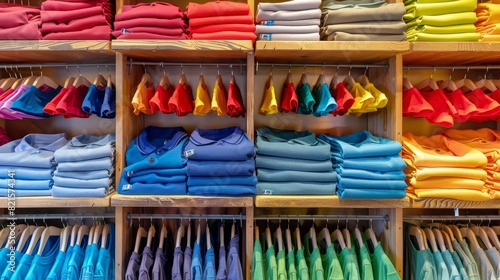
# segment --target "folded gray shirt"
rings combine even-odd
[[[322,40],[327,41],[406,41],[406,34],[398,35],[390,35],[384,34],[386,35],[363,34],[354,34],[342,32],[336,32],[322,38]]]
[[[393,3],[374,8],[348,8],[337,10],[328,10],[323,12],[322,21],[324,26],[328,25],[344,23],[362,22],[381,21],[400,21],[405,13],[405,7],[403,3]]]
[[[293,34],[260,34],[259,36],[259,40],[272,41],[319,41],[320,37],[319,32],[315,33]]]
[[[277,20],[287,20],[289,21],[294,20],[317,19],[321,18],[321,9],[308,9],[310,10],[294,11],[268,11],[258,10],[257,15],[256,22],[259,23],[262,21]]]
[[[402,21],[382,21],[380,22],[365,22],[353,23],[335,24],[326,26],[321,28],[321,36],[326,36],[331,34],[335,32],[343,32],[357,34],[389,34],[402,35],[406,28],[406,24]]]
[[[316,18],[318,19],[295,20],[274,20],[264,21],[260,22],[261,25],[274,26],[305,26],[314,25],[319,26],[321,22],[320,23],[320,18]]]
[[[260,10],[271,11],[299,11],[319,8],[321,4],[321,0],[291,0],[293,1],[288,1],[277,3],[259,3],[258,5],[258,9]]]

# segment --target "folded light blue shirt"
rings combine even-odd
[[[16,167],[0,166],[0,178],[9,178],[13,177],[16,179],[39,180],[48,180],[52,179],[53,174],[54,170],[53,168],[44,168],[22,167]]]
[[[0,166],[14,167],[15,166],[23,167],[46,168],[52,168],[56,163],[54,159],[54,152],[65,145],[69,141],[65,138],[66,134],[62,133],[60,134],[29,134],[20,139],[12,141],[4,145],[0,146]]]
[[[329,172],[307,172],[301,171],[279,170],[275,170],[263,168],[259,168],[257,173],[257,177],[259,182],[308,182],[337,182],[337,173],[333,171]]]
[[[366,170],[359,169],[345,168],[341,166],[336,169],[337,173],[344,178],[366,179],[377,180],[405,180],[406,174],[402,171],[397,171],[381,172]]]
[[[114,176],[114,170],[109,171],[105,170],[98,170],[90,172],[80,171],[64,171],[56,170],[53,175],[55,177],[74,178],[84,180],[100,179],[107,178]]]
[[[403,170],[406,166],[406,164],[402,158],[398,154],[393,156],[381,157],[376,157],[358,158],[350,159],[332,158],[333,165],[336,170],[338,167],[342,167],[345,169],[357,169],[373,171],[382,172],[399,171]]]
[[[80,172],[89,171],[100,171],[105,170],[109,172],[114,169],[114,162],[112,158],[106,157],[97,159],[74,162],[62,162],[57,165],[57,170],[60,171],[71,172],[76,171]]]
[[[112,178],[107,178],[87,180],[83,180],[72,178],[68,178],[55,176],[54,179],[54,184],[61,187],[66,187],[82,189],[88,188],[92,189],[93,188],[109,188],[109,186],[113,184],[114,179]]]
[[[305,131],[299,132],[291,130],[281,130],[272,128],[265,126],[257,130],[256,145],[258,155],[264,155],[289,158],[294,159],[319,160],[326,160],[330,159],[330,146],[326,142],[317,139],[313,133],[309,131]]]
[[[53,180],[31,180],[13,179],[15,180],[7,179],[0,179],[0,189],[6,189],[10,188],[11,185],[14,186],[10,189],[16,190],[14,191],[21,190],[50,190],[53,184]]]
[[[372,180],[368,179],[348,178],[343,177],[338,174],[338,181],[337,185],[339,189],[378,189],[401,190],[405,190],[407,186],[404,180]]]
[[[253,159],[242,161],[205,161],[189,160],[187,166],[187,174],[190,176],[212,176],[216,177],[221,176],[247,176],[252,175],[255,171],[255,160]]]
[[[399,142],[392,140],[374,136],[369,131],[362,131],[348,135],[342,136],[337,136],[324,134],[320,134],[318,137],[331,145],[333,151],[339,151],[343,158],[356,158],[373,157],[390,156],[395,155],[401,152],[402,146]]]
[[[50,196],[52,192],[51,189],[37,190],[22,190],[16,189],[15,192],[16,197],[20,197],[39,196]],[[0,188],[0,197],[7,197],[9,193],[7,188]]]
[[[55,151],[54,155],[56,162],[73,162],[97,159],[107,157],[114,158],[115,146],[115,134],[109,134],[101,136],[87,135],[80,135],[72,138],[66,145]]]
[[[228,185],[244,185],[255,186],[257,183],[257,178],[254,176],[228,176],[224,177],[220,176],[221,177],[189,177],[187,182],[188,186],[208,186],[217,185],[221,186]]]

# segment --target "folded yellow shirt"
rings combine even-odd
[[[476,15],[477,13],[478,20],[477,24],[483,25],[487,25],[491,24],[500,23],[500,5],[491,3],[479,3],[478,5],[477,3],[477,8],[475,9]]]
[[[485,186],[489,189],[495,190],[496,191],[500,191],[500,183],[498,182],[487,182]]]
[[[493,35],[485,34],[484,36],[483,34],[480,40],[482,42],[499,42],[500,40],[500,35]]]
[[[420,25],[418,25],[406,29],[407,34],[411,31],[422,33],[435,34],[446,34],[469,33],[475,33],[476,31],[476,26],[472,23],[468,23],[470,24],[465,24],[445,26]]]
[[[432,178],[432,179],[441,177],[462,178],[480,180],[485,180],[489,177],[487,173],[484,169],[474,168],[457,168],[435,167],[427,167],[419,169],[415,168],[408,164],[404,171],[407,175],[419,181],[428,179]]]
[[[496,24],[492,24],[483,26],[477,26],[475,31],[484,35],[500,35],[500,23]]]
[[[422,180],[417,180],[414,178],[410,178],[412,179],[407,180],[407,183],[416,189],[463,189],[476,190],[481,191],[485,186],[485,182],[480,180],[469,179],[459,178],[441,178]]]
[[[496,171],[494,171],[486,170],[487,174],[487,180],[498,181],[500,182],[500,172]]]
[[[264,95],[261,106],[260,105],[259,113],[266,115],[269,115],[278,113],[278,107],[277,102],[274,85],[273,84],[273,80],[272,76],[270,76],[265,88],[264,93]]]
[[[409,21],[417,17],[428,15],[440,15],[457,13],[468,12],[472,12],[476,9],[477,5],[477,1],[473,0],[458,0],[450,2],[428,3],[413,3],[406,6],[406,13],[403,17],[404,21]]]
[[[421,33],[417,33],[412,39],[408,39],[408,41],[421,41],[444,42],[465,42],[463,41],[472,42],[476,42],[480,40],[481,40],[481,34],[477,33],[473,33],[451,34],[433,34]]]
[[[425,167],[452,167],[475,168],[484,168],[487,163],[487,158],[483,153],[459,142],[450,139],[442,135],[426,136],[416,136],[409,132],[405,132],[402,137],[403,145],[403,157],[411,159],[416,167],[420,168]]]
[[[199,79],[199,82],[196,91],[196,97],[194,105],[194,109],[193,111],[194,115],[204,116],[211,111],[211,103],[209,95],[208,89],[205,84],[203,76],[201,75]]]
[[[407,187],[407,192],[413,193],[416,197],[421,198],[436,198],[453,199],[471,201],[486,201],[492,199],[492,195],[489,194],[487,190],[477,191],[478,190],[456,189],[416,189],[411,187]]]
[[[477,150],[481,152],[486,156],[489,163],[494,163],[500,160],[500,132],[487,128],[482,128],[476,130],[468,129],[464,130],[452,129],[447,130],[442,132],[442,134],[451,139],[459,142]]]
[[[375,101],[375,97],[368,91],[364,89],[362,85],[359,83],[355,83],[350,90],[351,95],[353,96],[355,100],[348,112],[348,114],[360,113],[371,112],[366,109],[367,108],[369,104],[373,103]]]

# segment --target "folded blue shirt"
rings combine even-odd
[[[12,177],[16,179],[39,180],[48,180],[52,179],[53,168],[40,168],[20,167],[16,167],[0,166],[0,178],[10,178]]]
[[[338,174],[344,178],[368,179],[375,180],[405,180],[406,174],[402,171],[398,171],[380,172],[358,169],[340,167],[336,169]]]
[[[236,185],[244,185],[255,186],[257,183],[257,178],[254,176],[221,176],[219,177],[189,177],[187,181],[188,187],[193,185],[194,186],[210,186],[217,185],[215,186]]]
[[[113,184],[114,178],[108,178],[108,177],[100,179],[84,180],[80,179],[72,178],[61,177],[55,176],[53,180],[55,185],[63,187],[78,188],[89,188],[93,189],[98,188],[109,188],[109,186]]]
[[[342,167],[345,169],[357,169],[373,171],[382,172],[399,171],[403,170],[406,166],[406,164],[402,158],[398,155],[393,155],[395,156],[381,157],[355,158],[353,159],[344,159],[332,158],[333,165],[336,170],[338,167]]]
[[[402,146],[399,142],[392,140],[374,136],[367,131],[361,131],[359,132],[344,136],[337,136],[324,134],[320,134],[318,137],[331,145],[332,151],[339,151],[342,158],[358,158],[371,157],[392,156],[401,152]]]
[[[165,184],[151,183],[139,183],[120,185],[117,191],[121,194],[128,195],[185,195],[187,191],[186,190],[186,182],[180,182],[178,183],[169,183]]]
[[[187,178],[187,176],[186,175],[164,176],[159,176],[155,174],[150,174],[148,175],[140,176],[136,176],[130,177],[129,182],[130,184],[141,183],[155,183],[164,184],[171,183],[186,182]]]
[[[110,178],[114,176],[114,170],[109,171],[105,170],[87,171],[59,171],[57,168],[55,172],[54,171],[54,176],[69,178],[73,178],[85,180],[98,179],[106,178]]]
[[[255,160],[253,159],[242,161],[203,161],[189,160],[187,164],[187,172],[188,176],[247,176],[252,175],[255,171]]]
[[[275,170],[290,170],[295,171],[318,172],[329,172],[333,171],[332,164],[330,160],[317,161],[309,160],[296,159],[292,160],[288,158],[277,157],[258,155],[256,158],[256,168],[265,168]]]
[[[0,189],[6,189],[10,188],[16,191],[19,190],[50,190],[53,184],[53,180],[33,180],[13,179],[15,180],[7,179],[0,179]],[[14,185],[11,188],[10,185]]]
[[[253,196],[256,194],[256,190],[255,186],[243,185],[227,185],[223,186],[188,186],[188,194],[191,195],[217,196]]]
[[[313,133],[309,131],[305,131],[299,132],[291,130],[281,130],[272,128],[265,126],[257,130],[256,145],[258,155],[265,155],[279,157],[284,157],[294,159],[321,160],[326,160],[330,159],[330,146],[326,142],[317,139]]]
[[[400,190],[405,190],[407,186],[404,180],[372,180],[368,179],[346,178],[339,176],[338,177],[338,181],[337,185],[339,189],[377,189]]]
[[[56,162],[76,162],[97,159],[107,157],[114,158],[115,146],[115,134],[109,134],[101,136],[87,135],[80,135],[72,138],[66,145],[55,151],[54,155]]]
[[[312,114],[316,117],[326,116],[338,107],[338,106],[334,98],[332,96],[328,84],[324,83],[319,87],[314,86],[312,90],[312,95],[315,101],[315,105],[314,105]]]
[[[78,171],[78,172],[93,171],[100,171],[105,170],[109,172],[115,169],[113,165],[114,162],[112,158],[107,157],[103,157],[98,159],[88,160],[77,162],[62,162],[57,165],[57,171],[69,172]]]
[[[110,188],[80,188],[62,187],[55,185],[52,188],[51,192],[52,196],[57,197],[103,197],[107,196],[110,192]]]
[[[342,199],[393,199],[404,198],[406,195],[406,190],[398,190],[376,189],[337,189],[337,195]]]
[[[267,169],[263,168],[259,168],[257,171],[257,177],[258,181],[275,182],[280,182],[284,183],[289,182],[337,182],[337,173],[333,171],[329,172],[308,172],[300,171],[278,170]]]
[[[254,145],[245,132],[235,125],[231,127],[216,129],[200,129],[198,128],[193,131],[185,148],[185,153],[189,160],[214,161],[242,161],[252,159],[255,155]]]
[[[129,178],[148,176],[149,176],[153,175],[166,177],[171,176],[182,175],[186,175],[187,171],[187,167],[181,167],[183,168],[175,169],[147,169],[136,171],[131,171],[127,172],[126,176]]]
[[[263,182],[259,181],[257,185],[257,194],[274,194],[278,195],[285,194],[298,195],[302,194],[307,195],[313,195],[320,194],[331,195],[335,194],[336,188],[336,183],[332,182],[331,183],[321,182],[288,182],[284,183],[280,182]]]

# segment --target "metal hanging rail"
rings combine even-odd
[[[255,67],[255,71],[258,72],[259,68],[259,66],[270,67],[284,67],[288,68],[295,67],[322,67],[349,68],[388,68],[388,64],[306,64],[296,64],[274,63],[264,63],[256,62]]]
[[[441,216],[437,215],[439,216],[404,216],[403,220],[425,221],[500,221],[500,216],[496,215],[474,215],[452,216]]]
[[[115,63],[95,63],[89,64],[85,63],[77,64],[52,63],[42,64],[44,63],[40,64],[0,64],[0,70],[8,68],[6,69],[10,70],[14,70],[18,68],[30,68],[37,69],[35,68],[60,67],[67,67],[65,68],[74,67],[98,67],[115,66]]]
[[[314,215],[270,215],[268,216],[262,216],[254,217],[254,220],[313,220],[335,220],[346,221],[344,220],[358,221],[362,220],[367,221],[382,221],[389,222],[389,215],[378,215],[380,216],[372,215]]]
[[[246,219],[246,216],[241,214],[237,215],[233,214],[206,214],[208,215],[189,214],[185,215],[181,214],[127,214],[127,219],[130,220],[136,219],[137,220],[163,219],[167,220],[187,220],[191,219],[196,220],[196,219],[201,220],[242,220]]]
[[[402,67],[407,70],[453,70],[451,69],[458,70],[496,70],[500,69],[500,65],[494,65],[474,66],[416,66],[406,65]]]
[[[58,219],[56,220],[67,219],[104,219],[115,218],[115,213],[96,213],[94,214],[26,214],[4,215],[0,215],[0,220],[12,220],[10,221],[17,220],[53,220]]]

